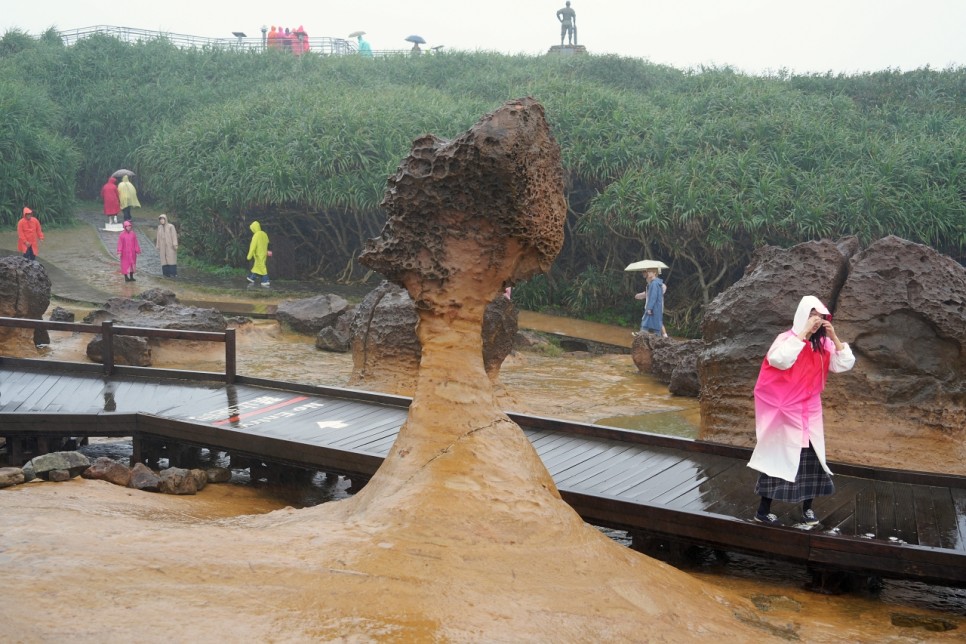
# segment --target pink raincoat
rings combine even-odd
[[[137,237],[137,236],[129,222],[124,222],[124,229],[120,234],[118,238],[117,252],[120,259],[121,273],[125,275],[133,273],[136,268],[136,256],[142,252]]]
[[[811,443],[824,470],[831,475],[826,460],[821,398],[828,372],[840,373],[852,369],[855,359],[849,345],[844,343],[842,351],[836,351],[834,342],[826,337],[822,343],[826,351],[816,352],[811,349],[811,344],[796,337],[805,329],[812,308],[826,316],[829,311],[820,300],[813,296],[802,297],[794,317],[792,329],[779,335],[772,344],[763,362],[755,389],[756,431],[757,443],[748,466],[770,476],[794,482],[798,470],[801,449]]]

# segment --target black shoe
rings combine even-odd
[[[764,523],[769,525],[780,526],[783,524],[778,520],[777,515],[770,513],[762,515],[757,512],[753,520],[760,523]]]
[[[130,281],[136,281],[136,280],[133,275],[133,273],[130,278]]]
[[[820,521],[817,517],[813,509],[809,509],[803,512],[803,519],[802,523],[809,526],[815,526],[820,524]]]

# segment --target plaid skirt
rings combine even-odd
[[[780,501],[796,503],[819,496],[830,495],[834,493],[834,485],[829,475],[822,466],[813,448],[810,443],[807,448],[801,449],[799,468],[794,482],[790,482],[780,478],[760,474],[755,489],[756,495]]]

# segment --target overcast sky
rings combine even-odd
[[[777,0],[571,0],[577,16],[578,40],[593,54],[616,53],[684,69],[701,65],[728,65],[755,75],[784,68],[797,73],[832,71],[850,73],[891,68],[907,71],[928,65],[937,69],[966,65],[966,0],[813,0],[795,3]],[[559,41],[560,30],[555,14],[565,0],[396,0],[214,0],[142,0],[113,3],[100,0],[0,0],[0,33],[15,27],[36,35],[51,26],[64,30],[99,25],[121,26],[201,36],[230,38],[234,30],[257,38],[263,25],[304,26],[310,36],[346,37],[353,30],[365,30],[373,49],[407,49],[406,36],[418,33],[432,45],[450,49],[542,54]]]

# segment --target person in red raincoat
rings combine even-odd
[[[17,229],[18,233],[18,250],[26,258],[31,260],[35,259],[39,249],[39,241],[44,239],[39,220],[33,217],[33,211],[28,207],[24,207],[22,213],[22,218],[18,223]]]
[[[108,180],[102,187],[100,192],[103,203],[103,212],[105,216],[109,217],[108,223],[117,224],[116,217],[121,210],[116,177],[111,176]]]
[[[141,249],[136,234],[133,230],[133,223],[129,220],[123,221],[123,229],[118,238],[117,252],[120,259],[121,271],[125,278],[125,281],[137,281],[134,277],[137,255],[141,253]]]

